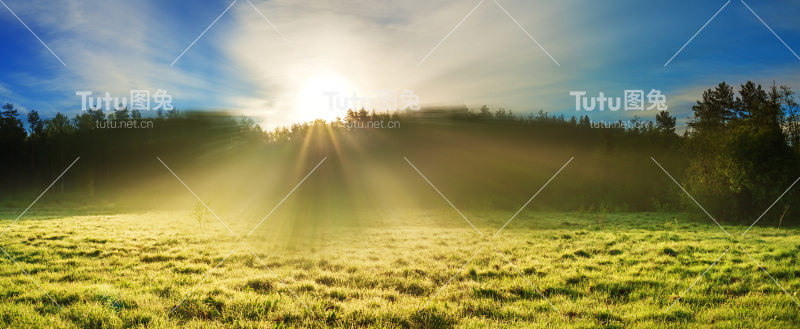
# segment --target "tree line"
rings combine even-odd
[[[699,210],[694,203],[651,162],[652,155],[707,211],[724,220],[745,222],[757,217],[795,181],[800,165],[800,109],[789,86],[763,86],[748,82],[735,89],[724,82],[700,95],[684,132],[676,133],[677,118],[662,110],[651,122],[635,117],[625,125],[631,129],[596,129],[588,115],[575,116],[553,115],[543,111],[522,116],[502,108],[492,110],[485,105],[475,110],[462,106],[383,112],[350,109],[344,117],[331,121],[315,120],[264,131],[252,118],[221,112],[198,112],[160,111],[149,117],[128,109],[109,114],[92,109],[70,116],[60,113],[45,119],[35,110],[23,115],[10,103],[0,113],[0,143],[3,155],[0,164],[0,201],[27,198],[48,186],[75,158],[80,157],[81,168],[72,169],[50,192],[51,197],[90,200],[118,198],[124,189],[160,172],[152,164],[156,156],[170,156],[175,165],[231,161],[246,158],[270,162],[281,154],[315,152],[321,156],[356,157],[367,151],[374,158],[394,159],[399,154],[418,154],[418,158],[436,158],[444,146],[497,154],[497,158],[472,158],[471,152],[450,150],[454,158],[438,160],[441,165],[466,175],[489,176],[508,185],[481,196],[494,206],[506,208],[504,193],[527,193],[526,187],[515,185],[521,175],[532,175],[530,168],[556,168],[560,158],[576,157],[571,180],[552,185],[552,195],[540,197],[543,209],[573,211],[611,205],[619,211]],[[96,121],[152,120],[152,129],[98,129]],[[793,214],[799,195],[790,189],[773,207],[771,213]],[[360,129],[356,123],[381,120],[402,122],[402,129]],[[506,155],[531,165],[527,168],[494,169]],[[331,179],[346,179],[341,175],[331,174]],[[330,166],[345,166],[344,161]]]

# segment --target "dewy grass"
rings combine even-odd
[[[234,239],[219,222],[205,222],[202,231],[189,212],[100,213],[93,210],[32,211],[7,232],[0,244],[65,309],[61,311],[7,257],[0,261],[0,327],[77,328],[293,328],[345,327],[400,328],[566,327],[729,328],[750,327],[795,328],[800,326],[800,309],[739,247],[743,247],[794,297],[800,289],[800,268],[797,263],[800,245],[795,228],[754,228],[745,238],[732,241],[712,222],[685,214],[607,214],[609,226],[578,213],[524,213],[495,237],[482,237],[447,211],[392,212],[373,218],[352,218],[353,225],[342,225],[334,231],[322,232],[292,228],[290,216],[274,218],[249,239]],[[513,213],[482,210],[466,213],[481,231],[490,232],[503,224]],[[221,213],[235,232],[245,232],[255,223]],[[678,298],[729,246],[731,250],[682,297]],[[16,215],[11,211],[0,213],[0,225],[9,225]],[[236,246],[241,246],[200,285],[201,280]],[[459,269],[483,246],[483,250],[458,273]],[[728,227],[731,232],[741,232],[747,227]],[[424,304],[453,277],[428,305]],[[185,300],[172,314],[168,313],[186,296]],[[255,258],[244,246],[249,247],[264,263]],[[525,278],[497,252],[508,258]]]

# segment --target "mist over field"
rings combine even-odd
[[[0,0],[0,27],[0,149],[0,328],[796,328],[800,326],[800,238],[800,107],[795,89],[800,85],[800,28],[795,24],[800,8],[792,1],[644,2],[624,0],[611,2],[419,1],[316,2],[294,1],[89,1]]]

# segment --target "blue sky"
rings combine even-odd
[[[225,109],[251,115],[267,128],[318,117],[332,118],[342,113],[328,108],[324,90],[370,97],[383,90],[414,90],[423,105],[465,104],[475,109],[483,104],[510,109],[517,113],[544,111],[578,116],[570,91],[585,90],[590,95],[622,96],[625,89],[662,90],[671,112],[683,120],[702,91],[723,81],[736,85],[752,80],[764,84],[786,84],[800,90],[800,60],[740,1],[731,1],[668,65],[663,65],[727,2],[723,1],[576,1],[540,2],[500,0],[468,1],[257,1],[72,1],[2,0],[67,65],[65,66],[4,7],[0,7],[0,37],[4,50],[0,52],[0,102],[12,102],[24,110],[35,109],[49,116],[60,110],[71,116],[80,112],[80,99],[74,92],[85,90],[125,97],[131,89],[166,90],[180,109]],[[800,48],[800,2],[752,0],[745,3],[796,53]],[[588,113],[594,119],[615,120],[637,115],[650,120],[656,112],[592,112]],[[178,56],[230,5],[230,9],[173,65]]]

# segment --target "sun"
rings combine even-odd
[[[349,85],[346,79],[336,74],[326,74],[322,75],[317,75],[307,80],[303,85],[298,93],[298,114],[301,120],[308,121],[320,118],[331,121],[338,116],[344,116],[347,109],[340,110],[337,105],[337,101],[345,97],[350,97],[350,92]]]

